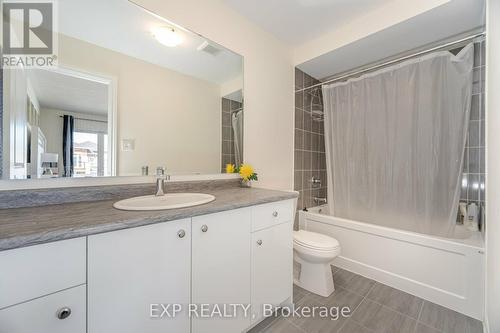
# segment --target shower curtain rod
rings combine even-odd
[[[89,119],[81,118],[73,116],[75,118],[73,119],[79,120],[88,121],[99,122],[106,123],[109,121],[97,120],[93,119]],[[61,118],[63,118],[63,116],[58,116]]]
[[[396,63],[413,58],[440,50],[449,48],[449,47],[473,40],[477,38],[485,36],[487,32],[483,32],[479,33],[463,38],[437,46],[405,56],[395,59],[391,60],[356,71],[340,75],[314,85],[295,91],[299,92],[324,85],[330,83],[335,82],[354,76],[356,76],[363,73],[372,71]]]

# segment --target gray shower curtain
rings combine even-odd
[[[463,155],[470,111],[472,88],[473,44],[469,44],[456,56],[446,51],[435,53],[411,60],[343,82],[323,86],[325,114],[325,136],[328,176],[328,194],[330,209],[334,216],[435,235],[447,236],[454,225],[459,194]]]

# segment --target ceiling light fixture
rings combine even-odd
[[[174,30],[173,28],[164,26],[153,29],[153,35],[156,40],[162,44],[168,47],[173,47],[177,46],[182,43],[182,38],[179,33]]]

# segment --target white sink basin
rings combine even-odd
[[[190,207],[205,204],[216,199],[213,195],[198,193],[169,193],[162,196],[156,196],[152,195],[136,197],[119,201],[113,204],[115,208],[123,210],[140,211],[163,210]]]

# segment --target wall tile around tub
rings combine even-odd
[[[303,100],[303,109],[306,111],[310,112],[311,110],[312,96],[309,89],[304,91]]]
[[[477,120],[481,119],[481,95],[477,94],[472,96],[471,109],[470,120]]]
[[[303,172],[301,171],[295,171],[294,174],[294,189],[295,191],[299,191],[302,190],[302,180]]]
[[[480,121],[473,120],[475,121],[470,121],[469,126],[469,131],[468,136],[469,134],[469,139],[468,143],[469,147],[479,147],[480,143]]]
[[[311,132],[312,128],[312,117],[310,112],[308,112],[304,111],[304,118],[303,129],[306,131]]]
[[[481,53],[481,65],[484,66],[486,65],[486,50],[485,46],[486,42],[484,41],[482,41],[480,45]]]
[[[310,207],[318,205],[313,200],[313,196],[326,197],[327,189],[327,182],[325,166],[324,153],[325,148],[324,137],[324,128],[323,121],[313,120],[311,112],[307,112],[311,107],[311,102],[315,102],[315,108],[319,109],[323,109],[321,93],[317,94],[315,98],[312,98],[310,86],[320,82],[297,69],[296,70],[296,90],[305,89],[302,91],[296,91],[296,102],[298,106],[295,109],[295,126],[296,130],[294,164],[295,162],[294,187],[300,194],[298,209],[305,207]],[[321,184],[312,184],[310,181],[313,175],[321,180]],[[302,74],[303,80],[303,87],[300,87],[300,78]],[[302,141],[299,139],[302,134]]]
[[[300,108],[295,108],[295,128],[300,129],[304,128],[303,127],[304,121],[304,114],[303,110],[299,109]]]
[[[469,202],[472,201],[479,201],[479,188],[480,176],[477,174],[469,174],[468,177],[468,188],[467,199]]]
[[[303,165],[303,170],[311,170],[312,160],[312,152],[308,151],[304,151],[303,154],[304,154]]]
[[[295,89],[298,90],[302,89],[304,86],[304,73],[297,68],[295,68]]]
[[[480,131],[481,135],[480,140],[480,146],[483,147],[485,146],[485,139],[486,135],[485,128],[485,119],[481,120]]]
[[[319,150],[319,134],[312,133],[311,136],[311,151],[318,152]]]
[[[482,147],[480,149],[480,172],[481,174],[485,174],[485,149],[486,148]]]
[[[304,149],[304,131],[300,129],[295,129],[295,136],[294,145],[295,149],[299,149],[300,150]]]
[[[303,170],[304,160],[304,152],[300,150],[295,150],[294,155],[294,167],[295,171],[301,171]]]
[[[222,139],[225,140],[230,141],[232,138],[232,128],[230,127],[226,127],[226,126],[222,128]]]
[[[305,131],[304,134],[304,144],[303,149],[308,151],[312,151],[312,133],[308,131]]]
[[[319,139],[319,150],[320,152],[324,152],[326,151],[325,148],[325,136],[320,134]]]
[[[231,113],[229,112],[223,112],[222,115],[222,126],[227,127],[231,127]]]
[[[483,89],[483,93],[481,95],[481,100],[480,115],[480,119],[485,119],[485,101],[484,86]]]
[[[223,98],[222,101],[222,111],[225,112],[230,112],[230,101],[229,99]]]
[[[468,163],[468,173],[476,174],[480,173],[480,148],[468,148],[469,152],[468,157],[469,158]]]
[[[302,91],[300,91],[295,93],[295,108],[304,109],[304,105],[303,100],[304,102],[303,95],[304,95]]]
[[[303,73],[304,77],[304,88],[305,88],[309,87],[314,84],[314,78],[309,75],[305,73]]]

